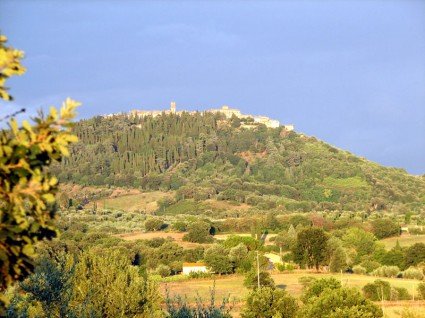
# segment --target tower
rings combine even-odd
[[[176,103],[175,102],[171,102],[170,107],[170,111],[171,113],[175,113],[176,111]]]

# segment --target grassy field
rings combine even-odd
[[[300,296],[302,292],[302,286],[299,282],[299,278],[305,276],[312,276],[318,278],[331,277],[335,277],[341,281],[344,286],[358,288],[360,289],[369,282],[372,282],[378,278],[364,275],[344,274],[340,275],[300,271],[288,273],[278,273],[272,275],[276,285],[287,290],[292,295],[296,297]],[[231,302],[235,302],[235,314],[239,311],[242,302],[249,292],[249,290],[243,286],[244,277],[239,275],[230,275],[215,279],[216,300],[220,302],[223,297],[229,297]],[[201,296],[203,299],[208,300],[210,295],[210,291],[215,281],[211,279],[196,279],[161,284],[161,288],[164,293],[167,288],[171,295],[176,294],[185,295],[189,301],[193,301],[197,295]],[[399,317],[396,312],[402,311],[404,307],[415,308],[420,309],[425,316],[425,301],[404,301],[402,302],[384,302],[384,312],[388,318]],[[383,280],[388,281],[392,286],[407,288],[411,294],[415,291],[419,281],[415,280],[383,278]]]
[[[398,240],[400,244],[403,248],[404,247],[412,245],[416,243],[425,243],[425,235],[414,235],[404,234],[398,237],[392,237],[381,240],[381,242],[385,244],[386,249],[390,249],[395,246]]]
[[[173,192],[167,192],[153,191],[155,192],[136,193],[138,194],[121,195],[114,197],[104,198],[96,201],[99,207],[103,208],[126,211],[131,212],[138,211],[146,213],[151,213],[157,210],[158,206],[157,201],[164,198],[173,196]]]
[[[183,241],[183,236],[187,233],[179,232],[162,232],[136,232],[120,234],[116,235],[118,237],[124,240],[130,241],[137,240],[147,240],[155,238],[171,238],[178,244],[184,248],[192,248],[200,246],[207,246],[208,244],[193,243],[191,242]]]

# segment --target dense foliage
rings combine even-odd
[[[80,104],[67,98],[59,113],[53,106],[45,117],[42,113],[33,119],[34,125],[25,120],[20,128],[14,117],[18,112],[9,115],[8,128],[0,129],[0,280],[0,315],[4,308],[5,299],[2,294],[12,283],[25,277],[33,270],[33,263],[35,255],[34,246],[38,241],[55,237],[57,232],[53,222],[55,215],[55,196],[58,191],[58,179],[51,175],[47,169],[52,163],[57,162],[69,154],[68,148],[71,143],[77,142],[77,137],[71,133],[71,121],[75,115],[75,108]],[[5,46],[6,37],[0,34],[0,99],[12,100],[4,85],[7,78],[14,75],[22,75],[26,69],[19,63],[23,56],[23,52]]]
[[[92,185],[125,186],[145,189],[178,190],[177,200],[188,199],[202,200],[211,198],[241,202],[263,209],[279,208],[287,210],[361,210],[368,211],[389,209],[406,210],[417,210],[424,206],[425,183],[422,177],[413,177],[401,169],[385,168],[335,148],[314,138],[287,131],[282,128],[269,129],[260,124],[254,129],[238,128],[231,124],[234,119],[226,119],[219,114],[205,113],[175,115],[165,113],[156,117],[133,117],[129,116],[99,117],[80,121],[74,129],[81,141],[71,150],[71,157],[53,169],[63,181]]]

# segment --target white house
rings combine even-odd
[[[182,273],[186,275],[188,275],[192,272],[201,272],[205,273],[209,271],[208,270],[205,263],[190,263],[184,262],[183,264],[183,268]]]

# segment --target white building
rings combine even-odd
[[[205,263],[188,263],[184,262],[183,264],[183,268],[182,273],[186,275],[188,275],[193,272],[201,272],[205,273],[209,271],[208,270]]]

